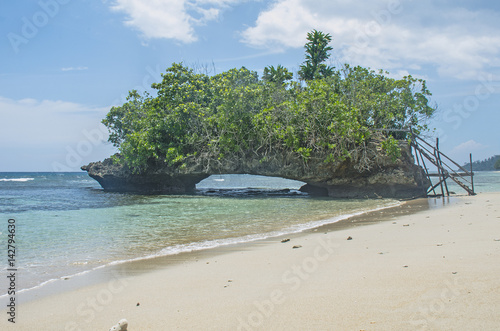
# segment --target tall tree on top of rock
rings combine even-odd
[[[334,68],[322,63],[327,60],[330,55],[329,53],[333,48],[327,45],[331,42],[332,38],[330,34],[326,34],[320,31],[314,30],[307,34],[307,42],[304,47],[306,50],[306,61],[300,67],[299,75],[302,80],[309,81],[318,78],[323,78],[331,76],[333,74]]]
[[[273,83],[281,85],[284,85],[285,83],[293,78],[293,74],[287,69],[280,65],[279,64],[276,68],[273,66],[269,66],[264,68],[263,76],[262,79],[267,82]]]

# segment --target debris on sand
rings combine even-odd
[[[128,325],[128,321],[125,319],[121,319],[118,323],[110,328],[109,331],[127,331]]]

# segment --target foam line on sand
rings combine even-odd
[[[291,236],[284,242],[279,238],[238,246],[213,254],[198,252],[187,255],[176,263],[142,272],[125,272],[125,265],[110,270],[107,278],[101,283],[19,304],[15,326],[9,324],[4,310],[0,323],[0,330],[106,330],[124,317],[128,322],[128,330],[307,330],[497,330],[500,322],[500,193],[487,193],[472,197],[460,197],[444,208],[434,208],[407,215],[393,215],[384,221],[360,227],[349,227],[331,231],[324,228]]]

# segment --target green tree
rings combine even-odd
[[[496,170],[500,170],[500,157],[496,162],[494,166],[494,167]]]
[[[128,101],[121,106],[112,107],[102,122],[107,127],[110,132],[109,140],[115,147],[119,147],[129,134],[135,131],[139,130],[138,124],[141,118],[147,116],[144,112],[143,105],[145,101],[145,97],[141,96],[136,90],[131,90],[126,99]]]
[[[376,72],[359,66],[354,67],[345,64],[333,78],[332,82],[335,86],[335,92],[339,94],[343,103],[352,108],[356,108],[362,124],[375,129],[407,129],[411,128],[417,132],[427,130],[427,120],[433,116],[436,108],[429,105],[430,92],[427,88],[425,81],[408,76],[398,80],[387,77],[383,71]],[[396,138],[405,139],[404,135],[394,134]]]
[[[279,64],[276,68],[273,66],[269,66],[264,68],[263,76],[262,79],[267,82],[275,83],[281,85],[285,84],[289,80],[293,79],[293,73],[292,73],[285,68],[280,65]]]
[[[496,155],[483,160],[474,161],[472,164],[472,167],[474,171],[492,171],[496,169],[495,167],[497,163],[500,159],[500,155]],[[467,169],[471,167],[471,163],[466,163],[463,167]]]
[[[330,77],[334,73],[334,68],[322,63],[327,60],[330,55],[329,53],[333,48],[327,45],[331,42],[332,38],[330,34],[326,34],[320,31],[314,30],[307,34],[307,42],[304,47],[306,51],[306,55],[305,56],[306,60],[303,65],[300,65],[299,76],[302,80],[309,81],[318,78]]]
[[[429,106],[429,93],[424,81],[409,76],[396,80],[381,71],[377,73],[366,68],[345,66],[338,70],[324,66],[321,62],[328,58],[330,36],[314,30],[309,36],[309,67],[316,66],[316,72],[305,85],[290,80],[293,74],[280,65],[266,67],[261,81],[256,72],[244,68],[232,69],[213,76],[199,74],[179,63],[175,63],[162,74],[162,81],[151,86],[156,90],[156,96],[142,95],[132,90],[123,106],[112,107],[103,122],[110,132],[109,141],[119,148],[121,156],[118,160],[137,173],[167,166],[177,168],[186,166],[212,172],[225,162],[232,163],[244,160],[302,160],[305,164],[312,159],[332,165],[349,160],[360,171],[369,169],[376,161],[380,148],[395,159],[399,157],[400,140],[405,136],[383,136],[377,128],[410,128],[425,131],[425,124],[436,108]],[[318,44],[323,45],[322,52],[318,52]],[[326,69],[332,73],[325,76]]]

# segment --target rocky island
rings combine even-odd
[[[213,75],[198,72],[183,65],[174,63],[162,76],[162,82],[151,84],[157,92],[156,96],[131,91],[125,104],[112,108],[103,121],[110,133],[109,140],[119,149],[119,153],[101,162],[90,163],[82,168],[107,191],[172,194],[192,193],[197,183],[212,174],[249,174],[288,178],[306,183],[302,190],[309,193],[341,198],[408,198],[424,196],[430,184],[422,168],[414,164],[409,142],[414,134],[426,130],[426,122],[436,110],[429,105],[428,92],[425,81],[408,76],[398,79],[390,78],[384,72],[346,65],[338,69],[328,66],[324,62],[329,56],[331,36],[315,30],[307,35],[306,60],[300,68],[297,80],[293,80],[293,74],[281,65],[265,67],[262,78],[244,67]]]
[[[226,163],[212,168],[204,168],[194,163],[181,168],[168,166],[149,170],[140,174],[135,174],[126,166],[109,158],[101,162],[94,162],[82,167],[93,178],[107,191],[118,192],[127,192],[153,194],[179,194],[194,193],[196,184],[212,174],[247,174],[279,177],[301,181],[306,183],[300,190],[315,195],[328,196],[338,198],[390,198],[405,199],[425,196],[428,188],[431,184],[423,169],[415,164],[409,148],[406,143],[402,148],[402,157],[395,162],[388,157],[379,154],[376,166],[369,170],[361,172],[355,169],[355,164],[346,160],[335,167],[320,161],[310,162],[306,165],[299,158],[293,159],[276,156],[265,162],[261,162],[256,159],[238,159],[230,160]]]

